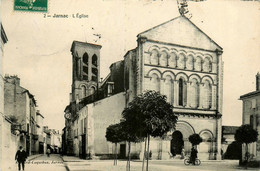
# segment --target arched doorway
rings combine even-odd
[[[170,151],[173,156],[178,155],[176,154],[181,154],[182,149],[184,145],[183,136],[181,132],[179,131],[175,131],[174,133],[173,131],[171,142],[171,146]]]

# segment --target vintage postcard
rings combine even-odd
[[[21,170],[71,170],[121,170],[154,170],[158,171],[173,170],[201,170],[243,170],[247,168],[258,171],[260,157],[260,2],[255,0],[119,0],[1,0],[1,41],[0,66],[1,70],[0,85],[0,170],[6,171]]]

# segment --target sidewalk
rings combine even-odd
[[[65,162],[79,162],[90,161],[88,160],[80,159],[79,157],[73,156],[64,156],[66,155],[62,156],[61,157],[64,163]]]
[[[30,161],[43,155],[45,154],[34,154],[36,155],[31,155],[27,157],[27,161]]]

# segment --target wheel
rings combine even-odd
[[[201,163],[202,162],[198,159],[195,160],[195,165],[200,165]]]
[[[189,159],[185,159],[184,162],[185,165],[189,165],[190,163]]]

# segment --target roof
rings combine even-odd
[[[187,18],[184,16],[179,16],[161,24],[156,26],[141,33],[137,35],[138,38],[142,37],[147,38],[147,40],[159,41],[160,42],[169,43],[184,46],[203,49],[214,51],[217,49],[220,50],[224,49],[221,47],[206,34]]]
[[[222,126],[222,133],[225,134],[235,134],[237,129],[240,127],[238,126]]]
[[[238,100],[242,100],[242,99],[256,96],[260,96],[260,90],[256,91],[254,91],[243,95],[239,97],[241,98]]]
[[[74,40],[71,47],[71,52],[75,46],[75,44],[79,44],[84,46],[89,45],[95,46],[99,48],[103,47],[100,45],[91,43],[85,42],[76,41]]]

